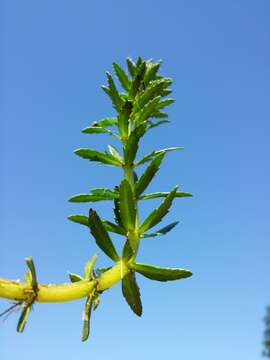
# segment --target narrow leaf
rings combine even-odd
[[[116,261],[120,260],[118,255],[111,239],[101,220],[97,214],[93,209],[90,209],[89,214],[89,225],[91,233],[95,239],[98,246],[103,250],[106,255],[112,259],[112,260]]]
[[[161,121],[151,122],[153,121],[148,121],[148,129],[150,129],[166,123],[170,123],[172,121],[168,120],[159,120]]]
[[[147,62],[147,68],[144,77],[144,82],[146,85],[152,80],[154,80],[157,73],[160,67],[161,63],[161,61],[156,62],[158,63]]]
[[[68,218],[69,220],[79,224],[84,225],[88,227],[89,226],[88,221],[88,217],[84,215],[78,214],[74,214],[76,215],[72,215],[68,216]]]
[[[122,104],[122,100],[119,94],[115,84],[111,75],[109,72],[106,73],[108,82],[109,95],[112,101],[113,105],[118,112],[122,111],[121,110]]]
[[[169,147],[171,148],[167,148],[159,150],[152,151],[152,152],[145,155],[138,161],[135,164],[135,166],[137,166],[145,163],[152,160],[154,157],[160,154],[170,152],[168,151],[181,150],[184,148],[178,147]]]
[[[144,234],[140,237],[144,238],[149,238],[158,236],[162,236],[164,235],[173,229],[179,222],[174,222],[158,230],[154,233]]]
[[[118,119],[118,128],[122,139],[126,139],[126,138],[128,135],[128,131],[130,119],[130,113],[131,115],[133,105],[131,101],[127,99],[124,103],[119,114]]]
[[[82,281],[85,279],[83,277],[77,274],[73,273],[68,273],[70,280],[72,283]]]
[[[161,163],[164,157],[164,153],[161,153],[155,157],[142,175],[139,179],[135,184],[135,190],[136,196],[138,196],[144,192],[144,191],[150,183],[159,169]]]
[[[126,235],[126,230],[122,227],[121,227],[118,225],[106,220],[102,220],[102,222],[106,230],[110,232],[116,233],[122,235]]]
[[[157,96],[157,97],[152,100],[151,100],[143,107],[141,111],[139,111],[135,118],[135,123],[138,124],[148,120],[152,115],[152,114],[156,112],[158,103],[159,103],[160,97],[161,96]]]
[[[127,231],[132,231],[135,227],[136,216],[135,203],[133,192],[131,187],[129,183],[125,178],[121,183],[119,189],[119,199],[120,211],[121,221]]]
[[[101,196],[103,195],[87,194],[80,194],[70,198],[68,201],[71,202],[75,203],[90,202],[94,202],[106,200],[112,200],[117,196],[108,194]]]
[[[142,305],[140,297],[140,291],[136,281],[136,277],[133,271],[127,274],[122,280],[122,291],[123,295],[131,309],[136,315],[141,316],[142,314]]]
[[[119,162],[121,162],[122,164],[123,160],[121,156],[115,147],[111,145],[108,145],[109,152],[110,152],[113,157],[119,160]]]
[[[134,63],[131,59],[132,58],[127,57],[126,59],[128,70],[131,76],[133,77],[135,75],[136,67]]]
[[[31,281],[31,286],[34,291],[37,291],[38,286],[36,274],[35,266],[32,258],[30,257],[26,257],[25,260],[29,270],[29,278]]]
[[[137,93],[140,89],[143,84],[143,79],[146,68],[146,62],[143,62],[141,63],[137,61],[135,74],[134,75],[131,84],[129,92],[130,97],[133,98],[135,97]]]
[[[84,278],[87,279],[91,279],[91,277],[94,267],[95,264],[97,259],[97,255],[95,254],[90,260],[86,262],[84,269]]]
[[[157,224],[161,221],[164,216],[168,213],[169,209],[171,206],[177,190],[176,186],[166,197],[159,207],[153,210],[140,226],[140,232],[143,233]]]
[[[129,265],[132,269],[146,277],[152,280],[163,281],[168,281],[186,278],[192,276],[192,272],[188,270],[176,268],[165,268],[157,267],[152,265],[137,263],[133,263]]]
[[[86,301],[84,310],[83,315],[83,324],[82,337],[82,341],[86,341],[88,339],[90,331],[90,320],[92,308],[93,300],[93,295],[91,294],[87,299]]]
[[[124,70],[118,64],[114,62],[113,65],[114,69],[119,81],[124,89],[128,91],[129,91],[130,86],[130,82]]]
[[[120,161],[116,158],[110,154],[106,152],[101,152],[91,149],[78,149],[74,151],[75,154],[85,159],[87,159],[91,161],[95,161],[103,163],[109,165],[120,166],[122,165]]]
[[[146,130],[147,125],[144,123],[142,123],[134,129],[132,131],[128,139],[125,144],[124,149],[124,156],[125,164],[128,165],[132,165],[135,158],[138,150],[138,146],[140,138],[143,136]]]
[[[157,198],[164,197],[168,196],[169,192],[157,192],[155,193],[147,194],[139,196],[139,200],[145,200]],[[176,192],[175,197],[177,198],[188,197],[192,197],[193,195],[191,193],[187,192]]]
[[[20,317],[18,321],[17,328],[17,332],[23,332],[29,315],[31,311],[31,305],[30,305],[26,303],[23,306],[23,308]]]

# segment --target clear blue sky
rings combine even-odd
[[[8,1],[2,1],[1,20],[1,206],[1,277],[22,278],[25,271],[24,257],[33,255],[41,283],[67,281],[67,271],[82,272],[83,264],[97,249],[87,230],[66,220],[69,214],[87,211],[88,206],[68,203],[68,197],[98,186],[114,186],[122,176],[117,169],[99,166],[80,159],[73,154],[74,149],[87,146],[102,149],[113,141],[110,137],[83,135],[80,131],[91,122],[113,114],[110,104],[100,87],[105,80],[105,71],[110,70],[112,61],[124,62],[125,56],[164,59],[162,73],[174,78],[173,90],[176,101],[169,111],[173,123],[152,131],[142,143],[141,153],[157,148],[178,145],[185,147],[185,152],[169,153],[151,191],[166,190],[179,183],[184,190],[194,192],[194,198],[178,200],[164,223],[180,219],[180,224],[164,238],[144,240],[139,257],[141,261],[167,266],[177,266],[190,269],[195,273],[192,279],[162,284],[139,277],[144,309],[143,318],[136,318],[125,304],[119,286],[104,294],[99,310],[93,315],[91,339],[86,343],[80,343],[81,322],[83,302],[45,305],[37,304],[23,335],[15,332],[18,315],[11,316],[4,324],[0,323],[0,356],[2,360],[25,359],[124,359],[247,360],[261,359],[264,308],[270,303],[269,186],[270,175],[269,164],[269,57],[270,1],[233,0],[223,1],[135,1]],[[110,203],[94,205],[103,216],[112,217]],[[149,202],[143,208],[144,214],[159,202]],[[101,254],[98,265],[111,264]],[[1,299],[0,310],[4,310],[9,304]]]

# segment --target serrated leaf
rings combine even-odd
[[[136,217],[136,213],[134,195],[131,187],[129,183],[125,178],[121,183],[119,189],[119,201],[120,211],[121,221],[123,225],[127,231],[132,231],[135,227]]]
[[[168,151],[181,150],[184,148],[178,147],[171,147],[169,148],[162,149],[160,150],[156,150],[149,153],[143,156],[140,160],[135,163],[135,166],[137,166],[145,163],[152,160],[154,157],[160,154],[170,152]]]
[[[25,303],[23,306],[23,308],[20,317],[18,321],[17,328],[17,332],[23,332],[29,315],[31,311],[31,305]]]
[[[143,79],[146,68],[146,62],[141,62],[141,63],[137,61],[136,66],[136,70],[132,80],[129,92],[129,96],[132,98],[134,98],[140,89],[143,84]]]
[[[132,269],[146,277],[152,280],[163,281],[169,281],[186,278],[192,276],[192,272],[188,270],[177,268],[163,268],[147,264],[137,263],[131,263],[130,266]]]
[[[104,87],[102,87],[104,90],[110,97],[112,101],[113,105],[118,112],[122,111],[121,110],[122,104],[122,100],[111,75],[109,72],[106,72],[108,83],[108,85],[107,92]]]
[[[122,291],[123,295],[131,309],[136,315],[141,316],[142,314],[142,305],[140,295],[140,291],[136,281],[136,277],[133,271],[127,274],[122,280]]]
[[[154,233],[152,233],[146,234],[146,233],[141,236],[143,238],[149,238],[158,236],[162,236],[164,235],[173,229],[179,222],[177,221],[178,222],[174,222],[158,230]]]
[[[74,214],[76,215],[72,215],[68,216],[68,219],[73,222],[89,227],[88,221],[88,217],[84,215],[78,214]]]
[[[82,148],[74,151],[75,154],[83,158],[91,161],[95,161],[109,165],[120,166],[122,165],[120,161],[116,158],[110,154],[106,152],[101,152],[91,149],[86,149]]]
[[[159,207],[153,210],[140,226],[140,233],[143,233],[154,226],[159,223],[168,212],[170,207],[171,207],[173,199],[175,198],[176,190],[177,192],[177,187],[175,187],[166,197]]]
[[[133,129],[131,133],[124,146],[124,160],[126,165],[132,165],[135,158],[138,150],[138,146],[140,138],[143,136],[146,130],[147,126],[145,123],[140,124],[140,125]]]
[[[154,80],[157,73],[160,67],[161,63],[161,61],[156,62],[158,63],[147,62],[147,68],[144,77],[144,82],[146,85],[152,80]]]
[[[123,69],[115,62],[113,64],[114,69],[119,81],[124,89],[128,91],[129,91],[130,86],[130,82],[128,78],[128,77]]]
[[[136,66],[132,60],[130,59],[132,58],[127,57],[126,60],[127,65],[128,69],[129,72],[132,77],[135,75],[136,70]]]
[[[130,119],[130,115],[132,111],[133,104],[131,100],[126,99],[122,107],[118,117],[118,128],[122,139],[124,140],[127,138],[128,134],[129,125]]]
[[[138,200],[145,200],[157,198],[164,197],[168,196],[169,192],[154,192],[156,193],[152,193],[139,196]],[[177,191],[175,195],[176,198],[188,197],[192,197],[193,195],[191,193],[187,192],[179,192]]]
[[[151,100],[143,107],[141,111],[139,111],[135,118],[135,123],[138,124],[142,123],[148,120],[157,109],[157,106],[159,102],[160,98],[160,96],[157,96],[157,97],[152,100]]]
[[[82,281],[85,279],[83,277],[77,274],[73,273],[68,273],[70,280],[72,283]]]
[[[95,254],[90,260],[86,262],[84,269],[84,278],[87,279],[91,279],[91,277],[94,267],[95,264],[97,259],[97,255]]]
[[[161,163],[164,157],[164,153],[161,153],[155,157],[142,175],[139,179],[135,184],[135,192],[136,196],[138,196],[144,192],[144,191],[150,183],[159,169]]]
[[[95,239],[97,244],[104,252],[104,253],[114,261],[118,261],[119,257],[114,246],[112,241],[110,237],[101,220],[97,214],[93,209],[90,209],[89,214],[89,225],[91,233]]]

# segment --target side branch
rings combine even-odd
[[[110,269],[102,274],[98,279],[89,281],[90,280],[85,280],[73,283],[55,284],[51,284],[47,285],[43,284],[38,284],[37,297],[35,301],[40,302],[62,302],[71,301],[88,296],[94,286],[96,281],[98,281],[98,290],[103,291],[113,286],[125,276],[129,271],[125,263],[121,260]],[[0,297],[17,301],[27,301],[32,294],[32,289],[26,284],[12,280],[0,278]]]

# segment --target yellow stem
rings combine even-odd
[[[89,281],[88,279],[73,283],[55,284],[44,285],[46,284],[38,284],[38,292],[35,301],[40,302],[62,302],[76,300],[88,296],[95,284],[95,280]],[[17,301],[28,301],[33,295],[33,290],[27,284],[16,281],[0,278],[0,297]],[[129,270],[124,262],[121,260],[117,263],[109,270],[103,273],[98,279],[98,290],[103,291],[111,287],[121,280],[121,278],[127,274]]]

